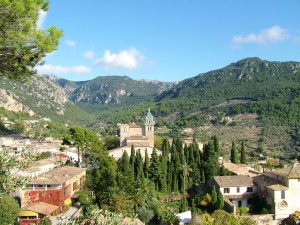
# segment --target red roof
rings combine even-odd
[[[68,158],[68,156],[62,153],[57,153],[56,156],[62,158]]]

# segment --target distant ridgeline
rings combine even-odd
[[[164,101],[168,100],[170,105],[187,105],[182,100],[192,102],[188,110],[191,112],[199,111],[199,107],[205,112],[222,111],[230,115],[244,113],[258,113],[265,122],[275,124],[299,125],[300,121],[300,62],[271,62],[255,58],[247,58],[227,66],[221,69],[208,72],[185,80],[181,82],[176,86],[158,96],[155,100],[161,104],[167,105]],[[233,100],[245,100],[238,104],[228,104]],[[213,107],[225,102],[226,104],[217,108]],[[182,107],[185,110],[189,107]]]
[[[156,122],[158,126],[164,125],[182,127],[197,127],[209,122],[207,115],[221,113],[228,116],[244,113],[256,113],[265,124],[298,126],[300,122],[300,62],[271,62],[257,58],[246,58],[223,68],[205,73],[185,80],[179,83],[141,80],[134,80],[126,76],[101,76],[89,81],[74,82],[52,76],[37,77],[26,83],[11,81],[1,78],[4,84],[0,88],[0,105],[8,109],[4,103],[7,99],[11,99],[21,108],[38,116],[48,117],[57,121],[66,122],[70,124],[77,123],[91,127],[97,122],[115,125],[119,122],[124,123],[130,121],[143,122],[143,111],[150,108],[155,112]]]

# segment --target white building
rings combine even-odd
[[[260,196],[266,199],[268,204],[272,207],[272,213],[274,213],[275,219],[285,218],[296,211],[300,210],[300,164],[295,164],[291,167],[287,167],[280,169],[272,171],[264,175],[260,175],[253,178],[254,182],[258,185],[258,192]]]
[[[252,178],[249,176],[239,175],[241,176],[216,176],[209,181],[208,185],[211,187],[215,186],[216,190],[220,190],[223,195],[223,197],[230,201],[236,208],[242,207],[240,206],[251,207],[252,205],[252,200],[256,195],[257,197],[257,187],[254,183]]]

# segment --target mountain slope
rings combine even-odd
[[[300,123],[300,63],[296,62],[271,62],[257,58],[247,58],[231,64],[221,69],[208,72],[183,81],[173,88],[164,92],[155,99],[158,103],[170,102],[191,101],[194,105],[196,100],[198,103],[190,109],[190,113],[200,110],[211,111],[215,112],[220,111],[229,114],[238,114],[243,112],[258,113],[262,118],[278,124],[296,125]],[[234,100],[240,100],[240,102],[236,101],[233,105]],[[216,108],[211,108],[214,106],[219,106]]]
[[[2,85],[0,88],[0,106],[12,111],[19,112],[26,112],[37,117],[47,117],[54,120],[66,122],[71,123],[71,124],[81,122],[84,120],[90,120],[91,116],[84,111],[80,109],[68,100],[68,96],[63,89],[54,83],[50,80],[40,76],[33,76],[29,81],[25,82],[18,81],[14,80],[10,80],[4,77],[0,77]]]
[[[101,105],[110,104],[133,104],[137,102],[146,101],[152,101],[156,95],[175,85],[171,82],[167,82],[144,80],[135,80],[130,78],[126,76],[100,76],[92,80],[76,82],[72,82],[61,79],[57,79],[56,81],[60,86],[64,88],[69,95],[70,100],[76,103],[80,103],[103,104]]]
[[[163,92],[157,99],[158,101],[168,98],[182,98],[191,96],[196,97],[219,99],[228,100],[226,99],[246,98],[254,100],[267,99],[269,95],[276,93],[278,89],[287,88],[285,87],[299,89],[300,75],[300,63],[296,62],[271,62],[257,58],[247,58],[234,63],[233,63],[221,69],[208,72],[209,73],[201,74],[192,78],[186,79],[170,90]]]

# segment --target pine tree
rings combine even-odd
[[[36,74],[36,70],[35,66],[39,65],[43,62],[43,58],[53,51],[56,50],[59,43],[59,39],[64,33],[53,26],[46,29],[39,29],[38,24],[39,12],[46,12],[49,7],[49,1],[43,0],[32,0],[28,1],[20,0],[13,0],[5,1],[1,0],[0,5],[1,10],[0,23],[0,38],[1,42],[0,53],[1,57],[0,64],[0,77],[4,76],[13,79],[26,79]]]
[[[237,153],[236,149],[235,142],[232,142],[231,154],[230,158],[232,163],[233,163],[237,164],[238,160],[237,157]]]
[[[240,162],[242,164],[246,164],[246,160],[245,147],[244,141],[242,141],[241,151],[241,155]]]

